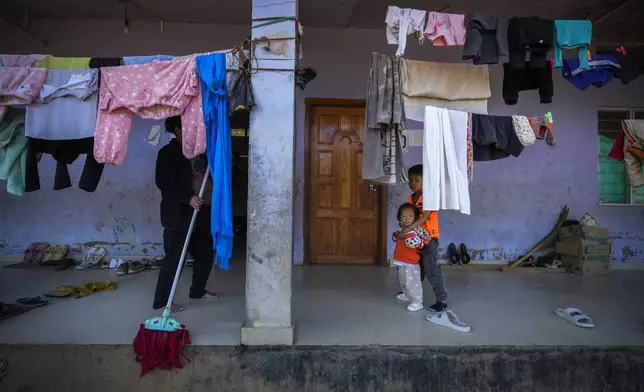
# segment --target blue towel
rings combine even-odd
[[[228,95],[226,79],[226,53],[215,53],[196,57],[197,69],[201,79],[202,94],[207,144],[206,151],[209,167],[213,182],[213,190],[211,206],[211,230],[214,242],[215,256],[215,264],[224,269],[228,269],[230,259],[232,255],[233,237],[232,206],[232,160],[230,127],[228,109]]]
[[[612,80],[613,76],[621,67],[614,56],[610,54],[593,55],[589,63],[590,70],[584,70],[579,67],[579,60],[576,58],[565,59],[563,64],[562,75],[577,88],[583,90],[593,85],[597,87],[602,87]]]
[[[592,39],[592,23],[588,20],[554,20],[556,35],[554,45],[554,59],[555,67],[559,68],[563,66],[563,49],[571,49],[578,48],[579,69],[589,69],[587,51]]]
[[[146,64],[150,63],[154,61],[170,61],[174,57],[167,55],[152,55],[148,56],[135,56],[123,57],[123,63],[126,65],[135,65]]]

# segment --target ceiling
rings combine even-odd
[[[299,18],[304,27],[331,27],[382,28],[388,4],[393,4],[403,8],[413,8],[439,11],[447,6],[446,12],[467,14],[475,11],[507,18],[514,16],[529,16],[533,15],[555,19],[583,19],[588,18],[594,22],[601,21],[593,27],[595,41],[636,43],[644,41],[644,29],[640,25],[644,19],[644,1],[640,0],[541,0],[345,0],[299,0]],[[251,0],[233,1],[227,0],[134,0],[154,14],[150,15],[132,6],[127,7],[129,20],[155,20],[155,15],[169,22],[239,24],[250,24]],[[0,16],[21,24],[26,10],[31,18],[123,20],[125,15],[125,3],[116,0],[0,0]]]

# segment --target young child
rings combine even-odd
[[[420,249],[429,244],[430,237],[426,230],[422,227],[418,227],[398,237],[394,252],[393,263],[398,266],[399,281],[402,292],[396,296],[399,300],[412,302],[407,307],[408,311],[415,312],[423,309],[423,293],[421,279],[421,275],[419,263],[420,259]],[[409,226],[415,222],[418,218],[415,205],[407,203],[399,207],[397,216],[401,229]]]
[[[429,244],[421,250],[420,261],[421,275],[427,277],[431,285],[436,298],[436,303],[429,307],[429,311],[442,312],[447,308],[447,294],[445,290],[442,272],[438,264],[439,228],[437,211],[429,211],[423,210],[423,204],[422,183],[423,169],[422,165],[415,165],[408,170],[409,186],[413,194],[408,198],[408,203],[413,204],[416,208],[417,213],[420,217],[413,223],[407,226],[399,233],[394,233],[394,237],[398,237],[419,227],[424,227],[431,237]]]

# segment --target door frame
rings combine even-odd
[[[337,107],[366,108],[366,99],[312,98],[305,98],[304,153],[303,197],[304,211],[303,222],[304,228],[304,264],[314,264],[311,262],[310,235],[310,221],[311,217],[310,202],[310,189],[311,183],[310,178],[310,166],[311,136],[312,132],[311,125],[311,112],[314,107]],[[387,257],[387,223],[388,213],[387,209],[388,205],[388,189],[386,185],[377,185],[381,187],[379,202],[379,209],[378,218],[380,227],[377,231],[378,235],[377,244],[377,259],[375,265],[384,266],[388,266]]]

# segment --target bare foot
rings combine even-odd
[[[170,312],[173,313],[177,313],[183,311],[184,309],[182,306],[174,303],[172,303],[170,308]],[[157,309],[162,312],[164,311],[166,307],[162,307],[162,308]]]
[[[217,294],[213,292],[207,292],[200,298],[203,299],[208,299],[212,300],[214,299],[218,299],[218,294]]]

